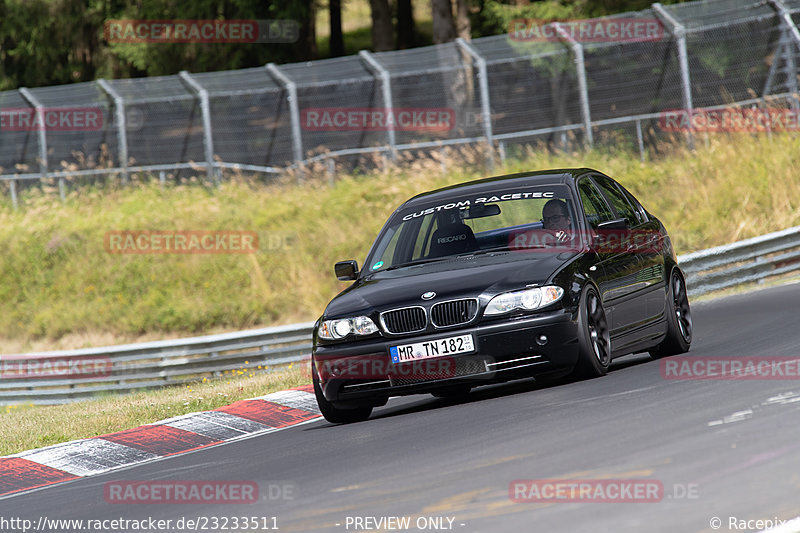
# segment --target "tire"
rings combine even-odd
[[[611,359],[611,344],[608,323],[598,292],[591,286],[587,286],[582,292],[579,304],[578,321],[578,339],[579,351],[578,360],[571,376],[581,379],[599,377],[607,374]]]
[[[340,424],[359,422],[367,420],[371,414],[373,409],[372,406],[362,406],[351,409],[344,409],[336,407],[333,403],[326,399],[323,395],[316,370],[312,360],[312,378],[315,396],[322,415],[328,422]]]
[[[431,393],[435,398],[450,399],[466,399],[468,396],[472,386],[466,385],[455,385],[437,390]]]
[[[693,327],[685,280],[677,268],[672,271],[667,292],[665,308],[667,328],[666,338],[658,345],[649,351],[650,356],[654,359],[685,353],[689,350],[691,344]]]

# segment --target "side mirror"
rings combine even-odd
[[[343,281],[356,280],[359,271],[358,268],[357,261],[353,260],[348,260],[346,261],[337,262],[334,267],[336,276],[338,280]]]

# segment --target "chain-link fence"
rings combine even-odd
[[[63,196],[67,180],[117,176],[124,181],[137,172],[175,178],[202,170],[215,182],[232,169],[274,175],[293,170],[300,179],[312,168],[335,169],[387,164],[401,153],[421,154],[451,146],[476,146],[490,168],[496,160],[538,142],[560,149],[600,143],[628,144],[644,156],[670,135],[694,143],[694,128],[664,128],[664,113],[670,110],[691,110],[732,106],[798,108],[797,66],[800,37],[796,22],[800,16],[800,0],[705,0],[667,6],[654,3],[650,9],[595,20],[593,28],[629,23],[659,30],[644,37],[574,31],[576,21],[536,25],[522,21],[519,32],[408,50],[359,55],[297,64],[140,79],[108,80],[0,93],[0,178],[16,206],[19,186],[56,181]]]

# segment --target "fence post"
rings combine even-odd
[[[184,70],[179,73],[181,80],[196,93],[200,100],[204,135],[204,147],[207,169],[207,175],[215,185],[219,185],[219,179],[216,165],[214,159],[214,154],[212,128],[211,124],[209,98],[207,90],[200,85],[188,72]]]
[[[563,28],[560,23],[553,23],[559,36],[569,44],[574,54],[578,79],[581,104],[581,113],[584,125],[586,140],[589,147],[593,147],[593,136],[590,111],[588,96],[588,87],[586,77],[584,56],[582,44],[577,41],[567,32]]]
[[[781,33],[781,37],[773,55],[773,60],[771,63],[764,86],[762,90],[762,99],[766,104],[766,96],[771,92],[779,61],[777,60],[782,57],[783,57],[786,52],[784,50],[787,45],[787,36],[788,30],[784,29]]]
[[[388,70],[383,67],[371,53],[362,49],[359,53],[360,58],[365,62],[368,68],[381,80],[382,98],[387,113],[392,113],[392,102],[391,79]],[[396,137],[394,127],[394,120],[388,125],[387,134],[388,143],[391,150],[391,156],[393,161],[397,160],[396,141]]]
[[[15,179],[11,179],[10,181],[9,179],[10,191],[13,208],[16,209],[18,208],[18,201],[16,187],[16,181]]]
[[[299,106],[297,94],[296,84],[292,81],[273,63],[268,63],[266,66],[267,71],[275,77],[288,92],[288,101],[290,108],[290,117],[293,141],[293,149],[295,161],[298,169],[298,181],[302,182],[304,178],[304,165],[302,156],[303,150],[300,123]]]
[[[331,156],[326,159],[328,179],[328,183],[330,187],[334,187],[335,177],[335,162]]]
[[[636,129],[638,146],[640,154],[640,159],[643,163],[645,160],[645,152],[643,140],[643,135],[642,131],[641,120],[637,119],[636,122]]]
[[[671,33],[677,39],[679,64],[681,72],[683,104],[688,114],[689,123],[690,127],[687,133],[687,141],[690,151],[695,149],[692,123],[693,125],[693,107],[688,60],[688,55],[686,43],[686,31],[684,26],[679,22],[659,3],[654,3],[651,8],[671,26]]]
[[[484,135],[486,139],[488,147],[487,158],[487,163],[490,170],[494,170],[494,147],[492,121],[488,80],[488,73],[486,61],[472,45],[460,37],[455,40],[456,44],[474,60],[478,68],[479,83],[481,95],[482,118],[484,130]]]
[[[787,64],[786,72],[790,90],[794,97],[792,100],[792,106],[796,111],[798,108],[798,95],[797,70],[795,60],[795,55],[789,46],[784,47]],[[770,4],[778,13],[782,20],[786,25],[791,39],[798,48],[800,48],[800,31],[794,22],[789,11],[781,0],[770,0]]]
[[[127,183],[128,179],[128,164],[127,125],[124,100],[122,96],[113,89],[105,79],[98,79],[97,82],[101,89],[113,100],[117,125],[118,157],[122,171],[123,183]]]
[[[48,165],[47,148],[46,129],[44,107],[32,93],[29,89],[23,87],[18,90],[21,95],[35,110],[39,124],[37,130],[39,147],[40,151],[39,158],[41,179],[47,178],[48,172]],[[59,191],[62,202],[65,201],[65,187],[63,177],[59,177]]]

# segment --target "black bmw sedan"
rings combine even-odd
[[[603,376],[614,357],[646,351],[654,358],[686,352],[691,344],[692,323],[685,282],[665,227],[620,184],[598,171],[584,168],[528,172],[473,181],[417,195],[400,206],[383,226],[362,267],[352,260],[335,264],[337,278],[353,283],[330,302],[314,329],[312,364],[314,390],[322,414],[330,422],[343,423],[363,420],[392,396],[427,393],[440,397],[462,396],[478,385],[523,378],[545,379],[571,374],[580,378]]]

